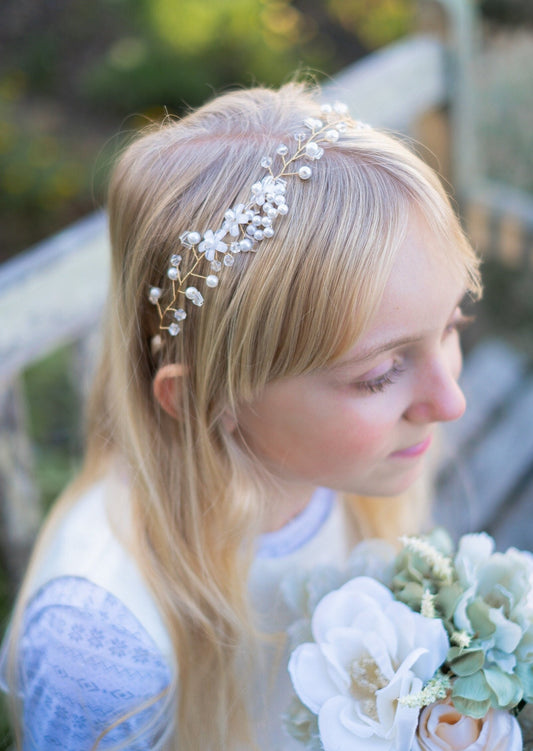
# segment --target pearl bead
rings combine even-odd
[[[178,272],[177,268],[173,267],[172,267],[168,269],[167,274],[168,278],[172,280],[176,280],[178,277]]]
[[[253,244],[251,240],[247,238],[244,238],[240,243],[240,248],[242,252],[252,251]]]
[[[218,286],[219,278],[215,275],[208,275],[206,278],[206,285],[211,288]]]
[[[311,167],[307,166],[303,166],[299,168],[298,173],[299,177],[303,180],[307,180],[311,177],[312,173]]]
[[[196,232],[189,232],[187,235],[187,239],[190,244],[192,245],[196,245],[201,242],[201,237],[200,233]]]

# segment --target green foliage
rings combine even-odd
[[[25,372],[25,384],[29,407],[29,432],[35,449],[36,473],[37,483],[41,491],[44,510],[48,509],[51,503],[59,494],[74,474],[77,468],[82,448],[79,394],[72,366],[72,352],[69,347],[59,350],[30,368]]]

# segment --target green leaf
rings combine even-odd
[[[494,634],[496,627],[490,617],[490,608],[484,601],[479,598],[475,598],[467,607],[467,615],[474,630],[478,635],[480,639],[486,639]]]
[[[458,601],[462,594],[462,588],[457,584],[448,585],[442,586],[436,595],[435,605],[446,620],[451,620],[455,612]]]
[[[477,719],[482,718],[485,716],[490,708],[490,701],[488,700],[478,702],[473,700],[465,699],[464,697],[456,696],[452,693],[452,701],[454,706],[460,713]]]
[[[492,701],[492,705],[498,708],[505,709],[509,709],[518,704],[522,697],[523,691],[520,680],[514,675],[509,675],[503,672],[497,667],[485,668],[483,673],[498,702]]]
[[[490,701],[491,694],[491,690],[482,671],[480,671],[470,676],[464,677],[458,677],[454,682],[452,696],[459,697],[476,702]]]
[[[462,650],[458,647],[452,647],[448,653],[447,660],[451,668],[456,675],[463,677],[472,675],[483,668],[485,657],[483,650],[479,649],[471,649],[467,648]]]

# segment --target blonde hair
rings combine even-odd
[[[219,227],[228,208],[247,199],[262,156],[271,154],[308,116],[321,116],[315,94],[292,83],[275,92],[261,88],[224,94],[177,122],[171,120],[150,130],[127,148],[116,165],[109,189],[109,215],[112,251],[111,293],[104,326],[103,352],[90,403],[87,458],[76,491],[107,471],[110,455],[125,465],[130,478],[135,557],[162,611],[179,667],[179,690],[171,692],[175,707],[176,735],[170,747],[189,751],[253,746],[245,677],[257,637],[246,591],[247,571],[262,509],[273,486],[238,435],[227,430],[222,415],[257,396],[269,381],[308,372],[334,361],[361,335],[376,309],[413,210],[423,216],[436,239],[435,252],[443,252],[474,295],[479,292],[478,264],[435,173],[397,140],[377,131],[348,129],[337,143],[329,145],[310,182],[291,178],[286,190],[291,212],[277,222],[275,236],[261,244],[257,253],[240,254],[200,310],[189,305],[186,325],[176,338],[164,335],[162,349],[152,355],[151,340],[159,331],[159,316],[147,299],[151,284],[164,286],[168,259],[179,247],[182,232]],[[389,498],[385,514],[380,499],[350,499],[349,505],[361,533],[389,537],[416,525],[417,515],[400,500],[395,514]],[[182,363],[186,371],[175,395],[179,408],[178,420],[166,415],[152,393],[156,369],[167,363]]]

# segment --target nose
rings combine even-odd
[[[409,421],[417,423],[446,422],[459,419],[463,414],[466,408],[466,400],[457,380],[458,368],[451,370],[446,363],[436,362],[421,375],[415,390],[414,397],[404,415]]]

